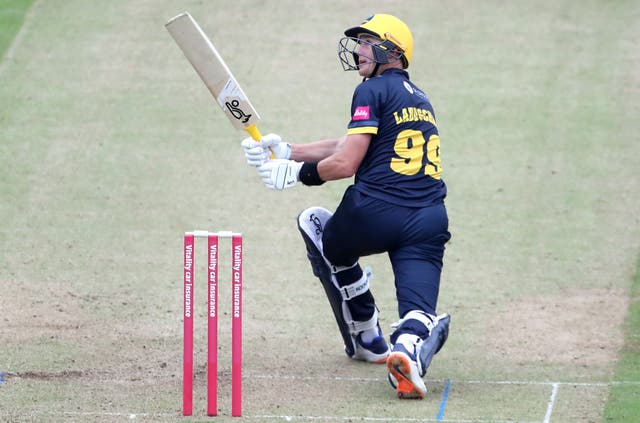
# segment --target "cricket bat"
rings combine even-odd
[[[164,25],[200,77],[234,127],[238,129],[243,129],[248,132],[253,139],[257,141],[261,140],[261,135],[257,127],[260,117],[224,61],[210,40],[195,20],[188,12],[184,12],[171,19]]]

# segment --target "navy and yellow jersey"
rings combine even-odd
[[[398,69],[389,69],[378,76],[362,82],[356,89],[353,96],[351,108],[351,120],[348,126],[347,134],[371,134],[372,138],[367,152],[355,176],[355,188],[368,195],[396,204],[420,207],[441,203],[446,195],[446,186],[441,177],[440,142],[433,109],[426,95],[410,81],[406,71]]]

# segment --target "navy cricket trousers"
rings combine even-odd
[[[323,235],[323,253],[332,264],[338,266],[352,266],[360,257],[387,252],[390,259],[394,275],[399,317],[401,318],[410,310],[420,310],[435,315],[441,275],[445,245],[451,236],[448,230],[448,219],[444,203],[420,208],[397,205],[367,195],[350,186],[345,193],[341,202],[331,219],[326,224]]]

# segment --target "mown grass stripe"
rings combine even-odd
[[[10,48],[24,22],[28,12],[32,6],[35,0],[0,0],[0,62],[5,59],[5,54]]]
[[[625,324],[625,344],[621,351],[616,373],[616,378],[640,378],[640,372],[640,318],[640,257],[637,262],[636,273],[631,289],[629,310]],[[604,421],[640,421],[640,387],[640,383],[617,383],[612,386],[604,411]]]

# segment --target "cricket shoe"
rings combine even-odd
[[[392,351],[387,359],[388,375],[389,382],[396,390],[398,398],[405,399],[423,399],[427,390],[419,370],[418,359],[418,352],[423,342],[417,335],[404,334],[400,336],[394,345]]]
[[[379,364],[385,363],[390,352],[389,347],[378,326],[378,336],[374,338],[371,342],[364,342],[362,339],[362,333],[361,333],[354,337],[355,351],[351,358],[372,363]]]

